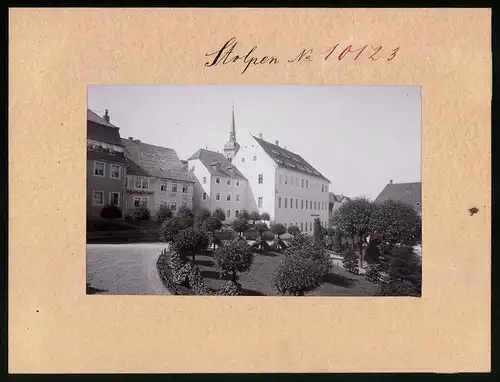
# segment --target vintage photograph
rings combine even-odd
[[[416,86],[350,86],[108,85],[88,86],[87,124],[86,235],[86,294],[145,295],[292,296],[396,296],[420,297],[422,288],[421,88]]]

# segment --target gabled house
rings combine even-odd
[[[329,218],[331,218],[337,209],[343,204],[351,199],[341,194],[335,194],[331,192],[329,194]]]
[[[422,195],[421,182],[405,183],[395,183],[391,180],[385,187],[375,200],[375,203],[381,203],[391,199],[392,200],[404,202],[412,205],[415,210],[421,215],[422,209]]]
[[[140,205],[146,205],[151,212],[155,213],[161,205],[168,205],[173,211],[177,210],[183,205],[193,209],[193,194],[195,179],[193,175],[189,173],[173,149],[144,143],[137,139],[130,137],[121,140],[128,164],[125,190],[124,211]]]
[[[223,154],[205,149],[200,149],[188,159],[188,167],[190,172],[195,176],[197,181],[194,186],[193,206],[195,211],[205,207],[212,212],[217,208],[225,210],[226,222],[230,222],[239,216],[240,211],[246,207],[245,204],[248,198],[248,183],[245,177]]]
[[[118,127],[110,123],[110,118],[107,109],[105,115],[101,117],[89,109],[87,111],[87,218],[100,218],[100,213],[103,207],[109,204],[118,206],[123,212],[123,203],[124,181],[126,174],[126,161]]]

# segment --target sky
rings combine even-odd
[[[88,87],[88,108],[101,115],[108,109],[111,123],[119,127],[121,138],[133,137],[147,143],[174,149],[181,159],[187,159],[201,147],[222,152],[224,144],[228,141],[232,115],[232,106],[234,105],[237,138],[262,133],[263,139],[273,143],[277,140],[289,150],[300,155],[331,181],[330,192],[351,197],[364,196],[374,200],[391,179],[394,183],[421,182],[421,88],[417,86],[284,86],[172,85],[93,85]]]

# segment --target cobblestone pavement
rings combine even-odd
[[[148,295],[169,294],[161,281],[157,272],[156,265],[159,254],[165,247],[165,243],[140,243],[136,244],[88,244],[86,260],[87,270],[87,294],[109,294],[132,295]]]

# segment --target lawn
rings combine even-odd
[[[364,276],[352,274],[346,271],[342,267],[332,266],[332,272],[324,278],[324,282],[320,288],[313,292],[306,295],[321,296],[370,296],[375,295],[378,290],[378,285],[366,280]],[[272,274],[282,258],[283,254],[267,253],[254,253],[254,262],[250,271],[239,275],[239,281],[242,285],[244,289],[244,295],[250,295],[257,296],[261,295],[274,296],[278,295],[272,288],[270,280]],[[204,253],[196,256],[196,262],[200,268],[205,283],[209,288],[218,289],[222,287],[224,283],[229,277],[220,280],[218,272],[215,270],[213,259],[211,253]]]

